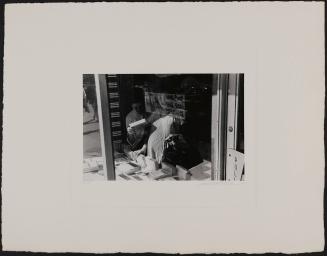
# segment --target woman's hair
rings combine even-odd
[[[139,103],[143,104],[144,102],[144,94],[142,89],[140,88],[134,88],[133,93],[132,104]]]

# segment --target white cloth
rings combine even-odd
[[[154,130],[152,132],[148,140],[147,153],[147,155],[153,159],[154,159],[159,163],[161,163],[163,155],[164,148],[164,144],[165,140],[171,132],[171,128],[173,123],[173,117],[168,115],[159,119],[153,123]]]
[[[144,127],[140,126],[138,127],[133,128],[133,130],[132,134],[128,134],[128,140],[132,145],[136,145],[143,139],[144,133]],[[133,109],[131,112],[130,111],[126,117],[126,129],[128,128],[129,124],[140,120],[144,118],[144,116],[138,113]]]

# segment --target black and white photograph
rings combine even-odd
[[[83,74],[83,181],[107,180],[132,181],[245,181],[244,146],[244,74]]]

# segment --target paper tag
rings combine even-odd
[[[226,173],[226,180],[230,180],[239,181],[241,180],[242,173],[244,165],[244,154],[233,149],[227,149],[227,154]]]

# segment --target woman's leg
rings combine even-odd
[[[95,103],[97,102],[93,103],[94,115],[94,120],[98,120],[98,116],[97,103]]]

